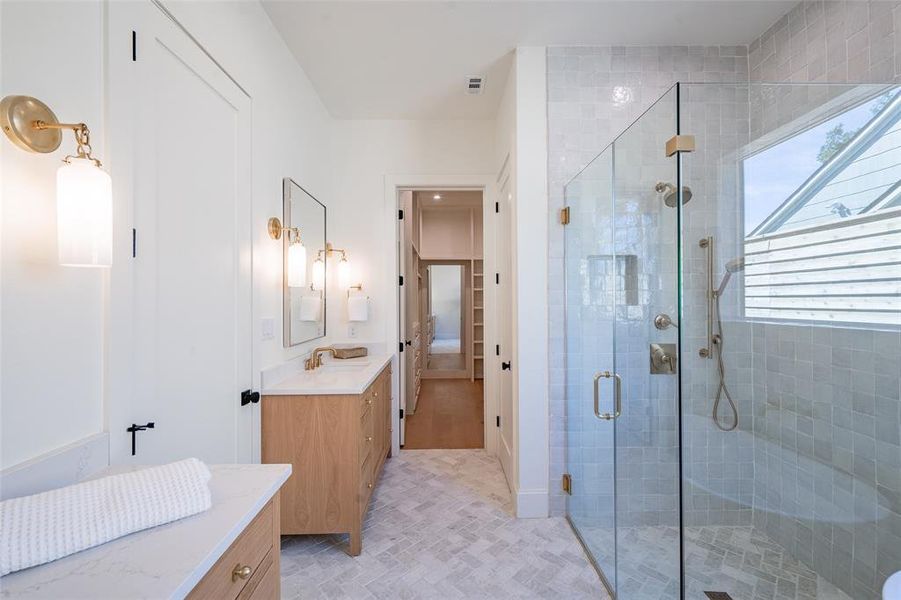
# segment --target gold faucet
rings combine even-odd
[[[333,359],[335,356],[335,349],[332,347],[320,347],[313,350],[310,357],[304,361],[305,370],[314,370],[322,365],[322,361],[321,356],[322,352],[330,352]]]

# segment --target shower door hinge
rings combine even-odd
[[[570,207],[565,207],[560,210],[559,217],[560,222],[562,225],[566,225],[570,223]]]
[[[562,490],[567,494],[572,495],[572,478],[570,474],[562,474]]]
[[[679,152],[693,152],[695,149],[695,137],[692,135],[675,135],[666,142],[665,147],[666,156],[670,157]]]
[[[404,218],[404,211],[401,209],[399,209],[398,212],[398,218],[399,220],[403,220]]]

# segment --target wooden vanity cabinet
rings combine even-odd
[[[354,556],[359,555],[362,548],[362,524],[372,493],[391,448],[391,365],[385,367],[365,391],[358,395],[267,395],[262,397],[262,463],[290,463],[294,469],[281,491],[281,531],[283,535],[304,534],[348,533],[350,537],[349,553]]]

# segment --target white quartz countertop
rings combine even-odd
[[[336,359],[328,360],[324,357],[322,366],[312,371],[301,370],[288,374],[283,378],[271,384],[264,384],[261,395],[328,395],[361,394],[375,380],[378,375],[391,360],[391,355],[381,354],[352,359]]]
[[[189,593],[279,489],[291,474],[291,466],[280,464],[244,464],[240,465],[210,465],[212,505],[207,511],[181,520],[135,533],[49,563],[0,577],[0,598],[89,599],[140,599],[183,598]],[[107,469],[101,476],[135,469],[124,467]]]

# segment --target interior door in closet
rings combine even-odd
[[[162,462],[193,456],[212,463],[247,462],[252,460],[254,404],[240,405],[241,391],[252,388],[251,173],[251,102],[249,96],[170,18],[150,2],[139,5],[135,68],[138,87],[134,92],[137,132],[133,163],[135,248],[134,267],[134,386],[130,413],[133,423],[155,422],[155,429],[137,434],[137,461]]]

